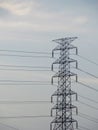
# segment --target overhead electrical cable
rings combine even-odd
[[[80,97],[86,99],[94,103],[97,103],[98,105],[98,102],[90,98],[83,96],[79,94],[77,95]]]
[[[33,101],[35,100],[30,100],[28,101],[0,101],[0,104],[32,104],[37,103],[41,104],[39,103],[46,104],[48,103],[48,104],[52,102],[50,101],[37,100]]]
[[[22,119],[27,118],[51,118],[49,117],[53,118],[49,115],[41,115],[35,116],[37,115],[33,116],[35,115],[31,116],[33,115],[22,115],[20,116],[0,116],[0,119],[15,119],[13,118],[17,119],[21,119],[24,118]]]
[[[88,128],[87,127],[81,126],[80,126],[79,124],[79,128],[82,128],[86,130],[92,130]]]
[[[98,121],[98,118],[93,117],[90,115],[80,112],[79,113],[79,114],[84,116],[87,117],[88,117],[96,121],[97,119]]]
[[[1,71],[6,71],[4,70],[9,71],[32,71],[30,72],[35,71],[44,71],[42,72],[47,71],[53,72],[53,71],[46,69],[47,70],[43,69],[8,69],[0,68]]]
[[[77,56],[78,56],[83,59],[93,64],[98,66],[98,62],[97,64],[96,62],[89,59],[85,57],[78,54]]]
[[[87,74],[95,78],[98,78],[98,76],[95,75],[83,70],[84,69],[77,68],[77,70],[78,70],[85,73],[86,74]]]
[[[51,54],[51,52],[47,52],[37,51],[31,51],[19,50],[10,50],[0,49],[1,52],[9,52],[22,53],[28,53],[41,54]]]
[[[12,126],[5,124],[0,122],[0,124],[4,126],[15,130],[19,130],[19,128],[16,128]]]
[[[78,68],[72,66],[73,68],[78,70],[86,74],[95,78],[98,78],[98,76],[97,76],[86,71],[78,67]]]
[[[98,89],[96,89],[92,87],[91,86],[79,81],[77,81],[77,83],[86,87],[97,92],[98,92]]]
[[[25,83],[23,82],[31,83],[35,82],[40,83],[50,83],[50,81],[37,81],[25,80],[0,80],[0,82],[18,82]]]
[[[72,53],[69,55],[73,55],[77,56],[82,59],[89,62],[90,63],[94,64],[94,65],[98,66],[98,63],[97,63],[94,61],[86,57],[79,54],[75,55],[77,54],[72,54]]]
[[[98,108],[88,104],[83,102],[79,100],[78,101],[78,102],[89,107],[93,109],[98,110]]]
[[[19,55],[15,54],[0,54],[0,56],[4,56],[17,57],[21,57],[34,58],[47,58],[54,59],[50,56],[38,56],[26,55],[21,55],[17,54]]]
[[[90,121],[98,124],[98,122],[91,119],[92,118],[85,117],[82,115],[77,115],[82,118]]]
[[[26,66],[20,65],[22,66],[16,65],[4,64],[1,65],[0,63],[0,67],[8,67],[21,68],[31,68],[29,69],[34,68],[39,68],[50,69],[52,67],[42,66]]]

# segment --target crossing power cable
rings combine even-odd
[[[79,114],[84,116],[87,117],[88,117],[95,121],[98,121],[98,118],[93,117],[87,114],[80,112],[79,113]]]
[[[0,65],[1,69],[0,67],[0,70],[4,70],[15,71],[51,71],[52,73],[51,68],[52,67],[42,66],[26,66],[12,65],[8,65],[2,64],[4,65]]]
[[[38,56],[26,55],[21,55],[17,54],[19,55],[13,54],[0,54],[0,56],[5,56],[9,57],[7,56],[12,57],[20,57],[25,58],[23,57],[28,58],[46,58],[55,59],[50,56]]]
[[[19,130],[19,128],[16,128],[12,126],[5,124],[0,122],[0,124],[8,128],[14,129],[15,130]]]
[[[37,81],[25,80],[0,80],[0,82],[14,82],[18,83],[16,82],[25,83],[23,82],[31,83],[35,82],[40,83],[50,83],[50,81]]]
[[[38,81],[40,80],[36,81],[32,81],[28,80],[29,81],[23,80],[0,80],[0,86],[3,85],[45,85],[52,86],[57,86],[57,82],[56,82],[52,85],[51,84],[50,82],[52,81]],[[34,87],[35,86],[33,86],[33,87]]]
[[[49,115],[22,115],[18,116],[0,116],[0,119],[15,119],[13,118],[18,119],[32,118],[53,118],[53,115],[52,117]],[[95,119],[88,115],[87,114],[85,115],[81,113],[79,114],[78,115],[78,116],[93,122],[96,123],[98,123],[98,121],[95,120]],[[55,116],[54,115],[54,117],[55,117]]]
[[[78,101],[78,102],[84,105],[96,110],[98,110],[98,108],[88,104],[83,102],[79,100]]]
[[[0,49],[0,52],[7,52],[20,53],[25,53],[38,54],[44,54],[47,55],[45,54],[51,55],[51,52],[47,52],[39,51],[33,51],[19,50],[10,50],[4,49]],[[88,58],[78,54],[79,55],[75,55],[89,62],[98,66],[98,62],[97,64],[96,62],[89,59]]]
[[[95,78],[98,78],[98,76],[95,75],[88,72],[82,69],[78,68],[76,69],[78,70],[85,73],[86,74],[87,74]]]
[[[97,92],[98,92],[98,89],[96,89],[92,87],[91,86],[79,81],[75,82],[77,83],[88,88]]]
[[[53,118],[49,115],[41,115],[35,116],[37,115],[33,116],[35,115],[31,116],[33,115],[23,115],[19,116],[0,116],[0,119],[15,119],[13,118],[18,119],[33,118]]]
[[[97,118],[96,120],[94,117],[90,116],[87,114],[86,114],[79,112],[77,116],[76,114],[74,115],[82,118],[93,122],[98,124]]]
[[[36,116],[32,115],[23,115],[19,116],[0,116],[0,119],[19,119],[32,118],[53,118],[53,115],[52,117],[49,115],[37,115],[39,116],[35,115]],[[98,123],[98,122],[92,119],[85,116],[81,114],[82,115],[78,115],[78,116],[91,121],[95,123]],[[55,116],[54,115],[54,117],[55,117]]]
[[[36,101],[33,100],[29,101],[31,100],[27,101],[13,101],[15,100],[11,101],[12,100],[8,101],[0,101],[0,104],[32,104],[36,103],[41,104],[50,104],[51,102],[52,101],[47,101],[35,100]]]
[[[78,127],[86,130],[92,130],[86,127],[78,125],[80,126]]]
[[[96,61],[91,60],[88,58],[84,56],[77,54],[78,55],[74,54],[70,54],[70,55],[74,55],[77,56],[82,59],[89,62],[90,63],[94,64],[94,65],[98,66],[98,63],[94,62]]]
[[[3,69],[3,71],[7,70],[5,71],[30,71],[30,72],[35,71],[39,71],[48,72],[46,71],[50,72],[54,72],[53,71],[46,69],[32,69],[34,70],[28,69],[6,69],[0,68],[1,72]]]
[[[47,100],[48,101],[44,100],[45,101],[41,100],[28,100],[30,101],[26,100],[21,101],[11,100],[0,100],[0,104],[26,104],[39,103],[51,103],[51,101]],[[78,94],[78,96],[84,99],[86,99],[94,103],[98,103],[98,102],[92,99]],[[80,100],[79,99],[79,101],[80,101]]]
[[[97,76],[86,71],[78,67],[78,68],[72,66],[72,68],[76,69],[86,74],[95,78],[98,78],[98,76]]]
[[[89,59],[85,57],[78,54],[77,56],[93,64],[98,66],[98,62],[97,64],[96,62]]]
[[[33,101],[35,100],[31,101],[0,101],[0,104],[28,104],[37,103],[41,104],[39,103],[48,104],[46,103],[50,104],[52,102],[50,101],[40,101],[42,100],[38,101]],[[93,109],[98,110],[98,108],[95,107],[83,102],[79,100],[78,101],[78,102],[89,107]]]
[[[82,115],[77,115],[82,118],[90,121],[98,124],[98,122],[91,119],[92,118],[85,117]]]
[[[0,64],[0,70],[7,70],[11,71],[9,70],[14,71],[14,70],[17,71],[48,71],[55,72],[51,70],[51,67],[47,66],[30,66],[16,65],[12,65],[8,64],[10,65],[6,64]]]
[[[27,53],[40,54],[51,54],[51,52],[47,52],[37,51],[32,51],[20,50],[12,50],[0,49],[0,52],[8,52],[21,53]]]
[[[30,66],[18,65],[5,64],[0,64],[0,67],[4,67],[13,68],[11,67],[18,68],[31,68],[29,69],[33,68],[37,68],[40,69],[38,68],[50,69],[50,67],[44,66]]]
[[[94,103],[97,103],[98,105],[98,102],[90,98],[83,96],[79,94],[77,95],[80,97],[86,99]]]
[[[5,83],[7,84],[1,83],[3,84],[0,84],[1,87],[6,86],[7,88],[7,86],[9,87],[14,86],[12,87],[21,86],[27,87],[26,86],[28,87],[29,86],[35,87],[38,86],[44,86],[42,87],[47,86],[51,86],[51,84],[17,84],[11,83],[13,84],[9,83]]]

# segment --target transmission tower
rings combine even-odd
[[[77,107],[72,104],[72,95],[76,95],[76,101],[77,99],[77,93],[71,90],[71,77],[74,75],[77,82],[77,74],[71,72],[70,69],[70,64],[75,62],[76,67],[77,69],[77,61],[71,58],[70,57],[70,51],[71,49],[75,49],[75,53],[77,54],[77,47],[76,47],[70,43],[76,39],[78,38],[76,37],[66,37],[68,38],[64,38],[53,40],[53,41],[59,44],[56,48],[54,48],[52,52],[52,56],[54,57],[55,50],[56,51],[60,51],[60,55],[58,59],[54,62],[53,62],[52,66],[52,70],[54,70],[54,65],[57,64],[56,69],[58,65],[58,70],[56,74],[53,76],[52,77],[52,84],[55,83],[57,83],[57,89],[53,94],[51,97],[51,102],[57,102],[51,110],[51,116],[55,117],[54,118],[50,125],[50,130],[74,130],[74,123],[76,124],[76,128],[78,128],[78,124],[77,120],[73,119],[72,116],[73,109],[75,109],[77,115]],[[55,82],[54,79],[54,78],[57,78]],[[56,54],[57,56],[57,53]]]

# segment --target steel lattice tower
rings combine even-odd
[[[76,114],[77,112],[77,107],[73,105],[72,104],[72,95],[76,95],[76,101],[77,99],[77,93],[71,90],[71,76],[75,76],[77,82],[77,74],[71,72],[70,69],[70,64],[74,62],[75,62],[77,68],[77,61],[69,57],[70,49],[75,49],[76,55],[77,53],[77,47],[76,47],[70,43],[75,40],[78,37],[66,37],[68,38],[64,38],[53,40],[53,41],[59,44],[56,48],[54,48],[52,52],[52,56],[54,56],[54,52],[59,50],[60,52],[60,57],[54,62],[53,62],[52,66],[52,70],[54,70],[54,65],[57,64],[58,64],[59,68],[58,72],[52,77],[52,85],[54,82],[54,78],[57,78],[58,86],[57,84],[57,89],[51,97],[51,102],[56,99],[56,103],[52,109],[51,110],[51,116],[55,116],[54,120],[51,122],[50,127],[51,130],[74,130],[74,126],[73,123],[76,123],[76,128],[78,127],[78,123],[74,118],[73,120],[72,115],[73,109],[76,109]]]

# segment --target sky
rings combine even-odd
[[[41,52],[47,52],[51,53],[52,50],[57,44],[51,41],[58,38],[66,37],[77,36],[78,38],[73,44],[78,47],[79,54],[98,63],[98,42],[97,44],[98,38],[98,24],[97,26],[98,20],[98,0],[0,0],[0,63],[2,65],[40,66],[46,66],[50,67],[54,59],[48,58],[26,58],[20,57],[2,56],[2,54],[7,54],[11,55],[12,54],[17,55],[17,54],[21,55],[21,53],[9,52],[1,51],[2,50],[11,50]],[[31,86],[25,85],[19,86],[11,85],[4,86],[0,86],[0,101],[5,100],[21,100],[19,101],[26,100],[50,100],[51,95],[56,89],[56,87],[49,86],[33,85]],[[22,105],[17,104],[13,105],[7,104],[0,104],[0,112],[1,116],[27,115],[49,115],[50,113],[51,104],[28,104]],[[3,130],[8,130],[7,126],[4,127],[3,124],[9,125],[16,128],[20,130],[37,130],[41,129],[45,130],[49,130],[49,125],[52,119],[46,118],[40,119],[0,119],[1,124],[0,127]],[[34,72],[28,71],[14,71],[0,70],[0,80],[13,80],[46,81],[50,81],[51,77],[54,73],[45,71],[46,72],[32,71]],[[80,94],[91,98],[97,101],[98,95],[97,93],[85,88],[85,87],[74,84],[72,88],[75,91]],[[98,75],[97,66],[93,65],[82,59],[75,57],[78,60],[80,68],[82,68],[87,71],[93,74]],[[96,89],[98,85],[98,80],[77,71],[72,70],[79,74],[79,79],[91,85]],[[97,110],[90,109],[87,107],[77,103],[75,103],[79,108],[80,112],[88,113],[90,115],[97,118],[98,114]],[[88,121],[84,119],[78,118],[79,124],[88,128],[92,130],[97,130],[98,124]],[[85,102],[98,108],[98,105],[84,100],[84,103]],[[9,130],[14,130],[14,128],[9,128]],[[30,53],[25,55],[31,55]]]

